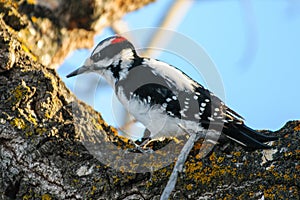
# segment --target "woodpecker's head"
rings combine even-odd
[[[90,72],[96,72],[102,75],[111,84],[122,77],[119,77],[129,68],[134,59],[137,55],[134,46],[125,38],[121,36],[113,36],[108,38],[107,38],[99,43],[96,47],[91,54],[90,58],[87,58],[83,66],[77,69],[71,73],[67,75],[67,78],[75,76],[83,73]]]

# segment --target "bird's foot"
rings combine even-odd
[[[134,143],[135,147],[127,149],[126,150],[126,151],[132,153],[132,152],[135,153],[142,153],[144,154],[153,153],[153,149],[152,149],[148,147],[147,146],[147,145],[150,140],[151,139],[147,139],[140,144]]]

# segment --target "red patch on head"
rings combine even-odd
[[[125,41],[126,39],[123,37],[119,37],[121,36],[117,37],[113,40],[112,39],[111,44],[113,44]]]

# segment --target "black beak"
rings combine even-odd
[[[89,68],[87,66],[83,66],[79,68],[72,72],[66,76],[68,78],[81,74],[89,71]]]

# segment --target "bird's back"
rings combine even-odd
[[[116,94],[127,110],[151,132],[151,138],[179,136],[177,135],[184,134],[182,130],[178,125],[179,124],[195,132],[206,130],[210,128],[220,131],[230,139],[246,147],[253,148],[266,148],[267,146],[263,142],[276,139],[273,137],[262,137],[260,133],[255,140],[257,133],[244,125],[243,118],[224,104],[221,100],[201,85],[193,80],[180,70],[174,67],[160,61],[152,59],[142,59],[139,65],[131,67],[126,77],[116,83]]]

